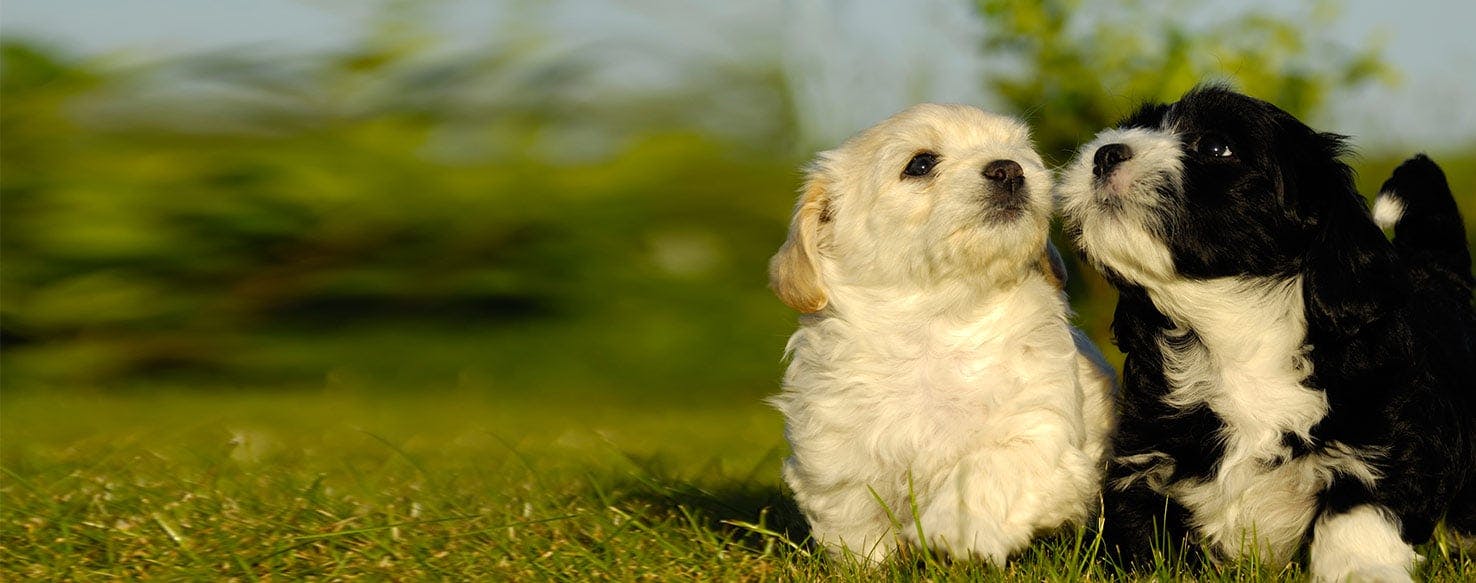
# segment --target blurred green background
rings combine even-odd
[[[665,45],[567,44],[568,31],[517,16],[538,3],[512,3],[502,24],[468,47],[451,47],[432,24],[436,2],[375,3],[343,46],[300,51],[208,50],[144,59],[89,53],[19,34],[6,35],[0,59],[0,391],[139,390],[152,388],[436,391],[673,401],[752,400],[778,389],[780,354],[795,317],[766,291],[765,262],[782,240],[803,161],[836,139],[815,130],[816,101],[805,96],[824,66],[732,53],[701,60]],[[1338,4],[1321,2],[1295,15],[1251,10],[1188,20],[1202,2],[985,1],[952,4],[979,25],[978,41],[968,46],[989,72],[960,81],[977,88],[989,107],[1029,119],[1042,153],[1054,164],[1143,99],[1169,100],[1200,81],[1224,80],[1338,132],[1326,106],[1337,95],[1401,82],[1377,41],[1320,33],[1339,17]],[[1476,217],[1476,140],[1415,147],[1376,135],[1359,135],[1354,163],[1369,196],[1399,160],[1423,148],[1446,167],[1469,221]],[[1103,344],[1115,294],[1073,262],[1071,292],[1082,326]],[[626,73],[609,65],[682,60],[678,74],[611,84]],[[669,2],[612,3],[612,13],[667,10]],[[903,88],[903,94],[923,100],[928,91]]]

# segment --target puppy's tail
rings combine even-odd
[[[1470,251],[1467,244],[1463,221],[1443,171],[1436,163],[1422,153],[1402,163],[1384,184],[1374,204],[1373,217],[1380,227],[1394,230],[1393,244],[1403,259],[1414,269],[1430,277],[1430,283],[1444,288],[1446,283],[1455,287],[1449,291],[1469,299],[1473,288]]]

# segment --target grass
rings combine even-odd
[[[919,553],[872,569],[825,559],[806,541],[803,521],[780,487],[777,468],[784,453],[780,418],[750,397],[709,396],[699,403],[660,406],[635,399],[572,394],[512,399],[451,391],[384,395],[337,389],[289,392],[185,391],[66,393],[7,391],[0,399],[0,577],[6,580],[185,579],[276,580],[361,578],[403,580],[948,580],[1075,581],[1121,579],[1119,570],[1094,559],[1095,539],[1084,528],[1044,540],[1002,569],[969,562],[952,562]],[[1246,562],[1200,569],[1169,559],[1139,579],[1270,580],[1304,578],[1297,567],[1279,570]],[[1476,577],[1476,563],[1437,541],[1424,546],[1423,578],[1458,582]]]

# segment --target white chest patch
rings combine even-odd
[[[790,341],[791,364],[786,374],[784,392],[770,401],[784,414],[792,455],[785,463],[784,476],[811,525],[811,535],[834,552],[846,547],[874,560],[889,555],[897,537],[914,545],[925,539],[930,548],[1002,563],[1009,554],[1026,546],[1033,535],[1085,517],[1098,499],[1104,448],[1112,422],[1107,417],[1111,386],[1100,372],[1080,370],[1083,358],[1067,320],[1065,302],[1043,275],[1033,273],[1023,285],[996,293],[953,313],[918,312],[913,305],[939,295],[862,304],[863,295],[841,286],[832,287],[833,304],[829,312],[807,320]]]
[[[805,445],[840,439],[824,454],[833,459],[839,450],[867,456],[848,465],[849,471],[868,472],[886,466],[886,476],[905,476],[909,468],[947,463],[979,445],[981,439],[1004,443],[1016,437],[1014,418],[1022,412],[1051,411],[1072,424],[1073,439],[1084,440],[1080,390],[1075,384],[1075,351],[1061,302],[1048,294],[1010,293],[1001,301],[957,322],[892,318],[874,323],[835,318],[802,331],[790,342],[793,359],[786,381],[786,393],[776,400],[791,421],[790,433],[806,432]],[[866,435],[867,444],[854,443],[857,435]]]
[[[1312,370],[1304,346],[1306,329],[1300,277],[1288,280],[1225,279],[1170,283],[1149,292],[1156,305],[1179,326],[1160,341],[1170,391],[1165,400],[1178,409],[1208,407],[1225,425],[1221,435],[1203,437],[1223,441],[1223,455],[1211,479],[1183,481],[1166,485],[1166,493],[1192,511],[1192,524],[1205,541],[1228,556],[1256,556],[1267,562],[1286,562],[1294,553],[1316,512],[1316,494],[1328,485],[1335,473],[1346,473],[1372,482],[1372,472],[1352,450],[1334,442],[1319,453],[1292,459],[1290,448],[1282,442],[1285,433],[1308,439],[1311,427],[1327,415],[1329,408],[1325,393],[1302,385]]]

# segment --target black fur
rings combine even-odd
[[[1217,86],[1193,90],[1173,105],[1147,105],[1119,126],[1171,129],[1184,141],[1184,187],[1159,192],[1167,200],[1161,238],[1171,253],[1179,278],[1302,277],[1307,329],[1305,344],[1313,371],[1303,384],[1327,394],[1330,413],[1312,428],[1310,442],[1290,433],[1284,438],[1287,459],[1318,453],[1332,441],[1366,452],[1385,451],[1371,463],[1382,476],[1372,488],[1349,476],[1339,476],[1318,495],[1318,515],[1339,513],[1363,504],[1384,505],[1399,519],[1406,543],[1424,543],[1443,516],[1453,529],[1476,535],[1476,311],[1472,306],[1473,278],[1463,225],[1440,167],[1421,155],[1398,168],[1383,189],[1403,199],[1407,208],[1392,244],[1374,224],[1344,162],[1344,137],[1316,132],[1277,107]],[[1106,545],[1132,564],[1147,562],[1153,537],[1178,541],[1195,537],[1185,509],[1142,479],[1122,484],[1143,467],[1121,460],[1154,451],[1169,455],[1176,467],[1168,482],[1214,476],[1223,452],[1216,435],[1226,426],[1208,407],[1177,410],[1163,401],[1169,389],[1158,344],[1174,326],[1140,287],[1108,269],[1105,274],[1120,293],[1112,331],[1126,358],[1115,462],[1109,467],[1105,500]],[[1228,159],[1195,154],[1196,142],[1208,136],[1227,142],[1236,154]]]

